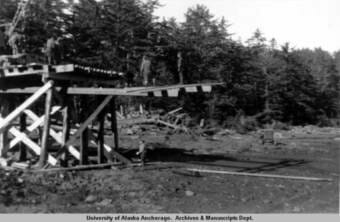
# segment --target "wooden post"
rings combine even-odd
[[[70,133],[69,116],[69,107],[67,101],[63,110],[63,120],[62,137],[62,142],[61,146],[64,147],[69,138]],[[61,159],[61,166],[63,167],[67,167],[68,165],[67,159],[68,153],[69,152],[66,152],[62,154]]]
[[[0,133],[0,157],[2,157],[6,158],[9,147],[8,130],[8,128],[7,128],[1,132]],[[9,104],[7,98],[6,100],[6,96],[2,96],[0,102],[1,100],[0,107],[0,118],[4,118],[8,115],[9,111]]]
[[[53,81],[50,81],[52,85],[52,87],[47,90],[45,101],[45,116],[43,132],[41,143],[41,150],[39,162],[39,167],[42,168],[43,168],[46,163],[47,158],[48,154],[47,150],[49,133],[50,129],[50,116],[52,104],[53,94]]]
[[[89,131],[87,127],[82,133],[80,137],[80,165],[84,165],[88,164],[88,133]]]
[[[98,164],[100,164],[104,162],[104,126],[106,110],[105,108],[99,116],[98,115],[99,127],[98,131],[97,146],[97,150],[98,156],[97,154],[98,160]]]
[[[116,103],[115,105],[116,98],[114,97],[111,102],[110,105],[111,121],[111,129],[113,133],[114,137],[114,150],[117,150],[119,148],[118,131],[117,125],[116,108]]]
[[[19,155],[19,161],[26,161],[27,159],[27,152],[25,144],[22,142],[20,142],[19,149],[20,154]],[[26,114],[23,113],[20,117],[20,132],[25,132],[26,130],[27,125],[26,122]]]
[[[89,112],[86,112],[85,106],[87,106],[88,104],[86,100],[83,101],[85,102],[80,104],[83,106],[84,106],[81,110],[80,117],[81,117],[82,125],[81,127],[84,127],[84,129],[80,135],[80,165],[87,165],[88,163],[88,152],[89,136],[89,132],[88,125],[93,121],[86,122],[86,114]]]

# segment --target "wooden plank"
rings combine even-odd
[[[65,168],[54,168],[39,170],[41,169],[37,170],[29,171],[31,172],[40,173],[44,173],[64,171],[71,171],[82,170],[99,169],[109,167],[116,167],[123,165],[120,163],[104,163],[102,164],[96,164],[80,166],[77,166]],[[138,164],[134,164],[130,166],[138,166]]]
[[[222,83],[203,83],[201,84],[197,84],[175,85],[168,86],[148,87],[132,87],[120,89],[114,88],[104,88],[82,87],[69,87],[66,93],[73,95],[96,95],[129,96],[140,96],[144,97],[148,96],[148,92],[167,90],[171,97],[175,96],[181,88],[190,87],[194,87],[201,86],[204,93],[205,92],[210,92],[213,86],[218,85],[222,85]],[[38,87],[29,87],[21,89],[21,88],[2,90],[0,90],[0,93],[17,93],[28,94],[33,93],[39,89]],[[59,87],[54,87],[58,90],[62,89]],[[87,82],[90,79],[86,78]],[[159,95],[162,93],[158,93]]]
[[[48,89],[45,100],[45,115],[43,131],[41,148],[41,152],[39,160],[39,167],[43,168],[46,163],[48,151],[48,141],[50,129],[50,116],[52,104],[53,94],[53,89],[51,88]]]
[[[168,96],[171,97],[178,97],[179,91],[179,89],[169,89],[168,92]]]
[[[194,172],[203,173],[225,174],[229,175],[244,176],[261,177],[272,178],[287,179],[298,180],[317,181],[333,181],[332,179],[328,178],[321,178],[309,177],[291,176],[281,175],[269,174],[249,173],[239,172],[227,171],[207,170],[203,169],[199,169],[189,168],[190,169],[186,169],[186,170]]]
[[[23,103],[17,108],[12,112],[5,118],[3,120],[0,124],[0,133],[7,127],[8,127],[11,122],[16,118],[26,109],[30,106],[36,101],[46,92],[53,86],[53,81],[49,81],[31,96]]]
[[[190,87],[185,87],[185,91],[188,93],[194,93],[198,91],[196,86],[188,86]]]
[[[202,87],[202,91],[205,92],[211,92],[212,88],[210,85],[203,85]]]

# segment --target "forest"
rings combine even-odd
[[[217,18],[203,5],[193,6],[186,11],[184,23],[173,18],[167,19],[155,17],[154,12],[161,4],[156,0],[103,0],[99,1],[91,0],[68,1],[54,0],[31,0],[16,31],[21,36],[20,47],[21,52],[29,54],[37,60],[42,58],[42,52],[47,39],[53,35],[61,39],[63,63],[87,64],[96,67],[116,70],[134,78],[134,84],[140,83],[140,65],[145,56],[151,60],[151,74],[157,85],[164,85],[206,82],[220,82],[225,84],[216,88],[211,95],[200,95],[182,96],[179,100],[141,99],[152,107],[168,109],[182,106],[197,123],[203,117],[211,123],[231,128],[241,122],[248,129],[274,122],[286,125],[302,125],[313,124],[321,126],[332,126],[339,125],[340,103],[339,91],[340,83],[340,51],[331,53],[320,48],[310,49],[295,49],[288,42],[279,46],[275,39],[267,39],[260,30],[254,30],[253,36],[244,42],[234,40],[229,28],[228,18]],[[0,15],[0,23],[10,22],[14,16],[18,5],[19,0],[1,0]],[[120,103],[131,103],[131,99],[123,98]]]

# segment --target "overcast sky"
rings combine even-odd
[[[163,6],[154,13],[161,17],[175,17],[179,22],[184,21],[184,14],[188,8],[198,4],[202,4],[208,7],[211,13],[218,18],[224,16],[231,25],[229,31],[233,33],[236,40],[240,38],[244,41],[250,37],[257,27],[262,31],[267,39],[275,38],[279,44],[289,41],[294,48],[302,48],[306,47],[311,48],[320,47],[331,52],[340,50],[340,0],[159,0]]]

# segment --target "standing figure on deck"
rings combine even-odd
[[[49,65],[55,64],[55,55],[56,41],[54,36],[52,36],[47,40],[45,54],[46,52],[47,60]]]
[[[19,42],[21,38],[21,35],[15,32],[9,37],[9,38],[8,42],[10,46],[12,49],[12,54],[15,55],[19,54],[19,47],[18,49]]]
[[[151,71],[151,60],[149,56],[145,55],[144,54],[142,61],[140,71],[141,75],[143,78],[143,85],[146,86],[149,84],[149,78]]]

